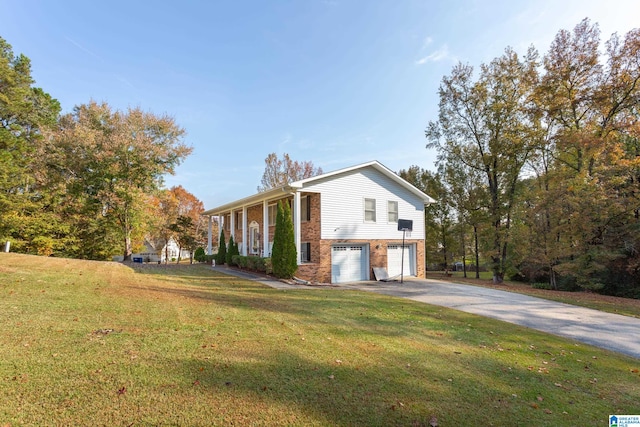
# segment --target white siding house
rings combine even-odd
[[[367,163],[301,180],[208,210],[202,214],[208,216],[211,224],[214,216],[218,217],[218,223],[223,224],[227,237],[232,233],[236,242],[240,241],[243,255],[257,254],[269,257],[274,229],[273,220],[274,205],[282,199],[291,204],[299,263],[298,276],[308,280],[337,283],[372,279],[372,267],[385,268],[390,274],[401,270],[406,275],[425,277],[424,246],[425,235],[424,222],[424,208],[434,200],[377,161]],[[398,230],[398,219],[412,220],[413,228],[409,234]]]

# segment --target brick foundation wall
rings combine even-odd
[[[299,266],[296,276],[303,279],[315,282],[326,283],[331,283],[331,247],[335,244],[368,244],[369,248],[369,280],[374,280],[372,267],[387,267],[387,245],[391,245],[402,244],[402,240],[321,240],[319,243],[319,249],[320,257],[318,262],[305,263]],[[425,278],[424,251],[424,240],[417,240],[406,240],[404,244],[414,244],[416,248],[416,277]]]
[[[321,221],[320,198],[320,194],[312,193],[302,193],[309,198],[310,220],[301,222],[301,243],[310,243],[311,250],[310,257],[311,263],[317,263],[321,260],[320,245],[320,240],[321,234],[320,225]]]

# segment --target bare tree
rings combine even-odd
[[[265,169],[261,181],[261,185],[257,188],[259,192],[263,192],[267,190],[285,185],[291,182],[319,175],[323,173],[320,167],[316,168],[311,161],[298,162],[291,159],[286,152],[281,160],[276,153],[270,153],[265,159]]]

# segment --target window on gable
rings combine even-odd
[[[310,197],[308,196],[302,196],[301,199],[301,222],[305,222],[310,220]]]
[[[376,200],[374,199],[365,199],[364,206],[364,217],[365,221],[372,222],[376,222]]]
[[[396,201],[388,201],[388,222],[398,223],[398,202]]]
[[[271,226],[275,226],[276,222],[277,210],[277,204],[272,204],[268,206],[268,225]]]

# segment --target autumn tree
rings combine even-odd
[[[286,152],[281,160],[276,153],[271,153],[265,159],[265,168],[258,191],[262,192],[272,188],[276,188],[292,182],[322,174],[323,172],[320,167],[315,167],[311,161],[305,161],[301,162],[292,160]]]
[[[154,247],[164,247],[170,239],[174,239],[181,248],[187,249],[191,252],[204,243],[206,230],[205,219],[200,215],[204,208],[203,203],[195,196],[180,186],[174,186],[169,189],[161,189],[155,199],[156,207],[153,227],[147,238],[154,242]]]
[[[147,195],[152,194],[160,187],[164,173],[174,173],[175,168],[192,150],[181,141],[185,131],[169,116],[157,116],[137,108],[130,108],[126,111],[114,111],[105,103],[100,104],[93,102],[75,107],[73,112],[62,117],[56,130],[48,135],[46,151],[53,167],[60,168],[66,175],[68,192],[83,201],[84,205],[96,215],[100,215],[118,227],[125,261],[130,260],[132,252],[132,235],[135,229],[140,226]]]
[[[470,168],[459,162],[449,162],[441,167],[440,173],[441,179],[445,182],[448,189],[449,202],[456,218],[459,240],[458,245],[461,249],[463,260],[465,278],[467,273],[466,264],[467,245],[472,247],[471,251],[474,255],[475,277],[480,279],[481,253],[481,247],[486,249],[486,231],[491,229],[486,226],[489,222],[488,211],[490,205],[487,191],[487,186],[483,184],[482,175],[477,169]],[[471,232],[471,238],[466,237]]]
[[[436,202],[429,205],[425,210],[425,226],[426,234],[433,237],[426,240],[426,250],[428,262],[434,264],[439,264],[442,269],[447,269],[452,261],[451,256],[452,251],[455,246],[455,239],[452,233],[452,228],[455,221],[447,188],[442,178],[438,174],[413,165],[407,169],[400,170],[398,175],[425,193],[435,198]]]
[[[499,282],[506,272],[529,281],[547,281],[553,288],[594,290],[617,295],[640,295],[640,155],[640,29],[633,30],[623,36],[615,34],[602,47],[598,26],[585,19],[571,31],[560,30],[540,63],[533,48],[521,59],[510,49],[487,65],[481,65],[478,79],[474,78],[472,66],[459,64],[444,78],[440,88],[439,119],[427,127],[428,147],[438,149],[438,164],[456,210],[456,220],[473,225],[479,248],[490,255],[494,279]]]
[[[615,34],[606,42],[604,56],[600,50],[600,33],[597,25],[585,19],[571,31],[559,31],[543,61],[544,74],[537,92],[538,104],[548,136],[535,157],[536,189],[528,201],[537,216],[536,232],[545,238],[531,250],[545,263],[552,287],[557,287],[557,276],[563,277],[563,283],[589,289],[616,288],[623,282],[634,282],[630,276],[624,277],[617,272],[626,270],[624,259],[635,259],[634,251],[629,251],[631,242],[637,242],[638,179],[637,128],[640,99],[640,64],[637,59],[640,52],[640,30],[633,30],[623,38]]]
[[[440,100],[438,121],[429,123],[426,131],[427,147],[438,149],[438,161],[439,165],[460,164],[481,174],[488,191],[488,213],[492,229],[492,244],[489,252],[495,282],[502,282],[506,270],[511,216],[516,197],[520,174],[533,148],[530,128],[531,120],[529,109],[532,100],[532,95],[537,79],[537,53],[531,48],[522,60],[512,49],[507,48],[504,54],[487,64],[481,65],[478,80],[474,79],[472,66],[459,64],[454,67],[451,75],[443,78],[439,91]]]
[[[13,240],[15,249],[37,253],[48,254],[59,248],[54,246],[59,244],[58,236],[67,234],[68,229],[54,211],[54,207],[59,206],[53,193],[56,188],[47,188],[38,175],[35,166],[43,129],[54,126],[60,111],[60,103],[35,85],[31,73],[31,62],[27,56],[14,54],[10,44],[0,37],[0,241]],[[35,238],[39,238],[40,243],[34,243]]]

